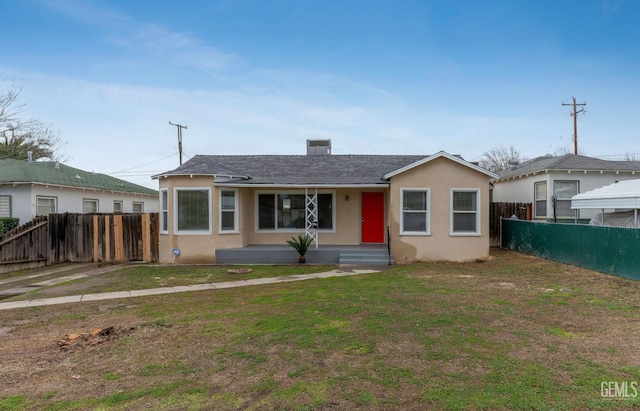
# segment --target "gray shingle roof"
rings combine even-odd
[[[612,161],[579,155],[571,154],[567,154],[560,156],[543,156],[532,159],[519,165],[514,170],[504,170],[498,173],[500,179],[505,179],[518,176],[547,170],[564,171],[570,170],[575,171],[640,171],[640,162],[632,161]]]
[[[55,162],[30,162],[18,160],[6,159],[0,161],[0,184],[12,184],[35,183],[69,187],[87,188],[111,191],[153,195],[158,195],[157,191],[123,180],[106,175],[85,171],[62,164],[57,167]]]
[[[354,184],[384,184],[383,175],[424,159],[427,155],[197,155],[176,169],[154,177],[177,175],[220,175],[243,176],[249,178],[242,183],[251,184],[331,184],[343,185]]]

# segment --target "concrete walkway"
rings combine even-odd
[[[313,279],[357,275],[378,272],[380,270],[364,269],[355,269],[351,271],[344,271],[340,269],[336,269],[328,272],[277,277],[261,278],[194,285],[137,290],[90,294],[61,297],[9,302],[0,303],[0,310],[7,310],[12,309],[82,302],[115,299],[128,298],[197,291],[211,290],[268,284],[283,283]]]

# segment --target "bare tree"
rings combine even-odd
[[[517,164],[525,160],[517,150],[512,145],[509,149],[503,148],[496,148],[484,154],[479,163],[480,166],[491,171],[498,171],[505,170],[511,167],[512,164]]]
[[[640,161],[640,155],[637,153],[631,153],[627,151],[624,156],[624,161]]]
[[[26,160],[30,150],[33,160],[42,159],[60,159],[58,151],[63,144],[58,133],[53,131],[50,126],[37,119],[23,118],[23,111],[26,105],[21,102],[21,88],[12,84],[8,89],[0,91],[0,159],[13,159]]]

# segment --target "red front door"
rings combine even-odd
[[[384,243],[384,193],[380,192],[362,192],[362,243]]]

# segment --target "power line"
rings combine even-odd
[[[119,174],[127,172],[156,162],[172,157],[176,155],[176,153],[172,153],[172,154],[166,156],[162,158],[155,160],[139,165],[125,169],[108,173],[111,174]]]

